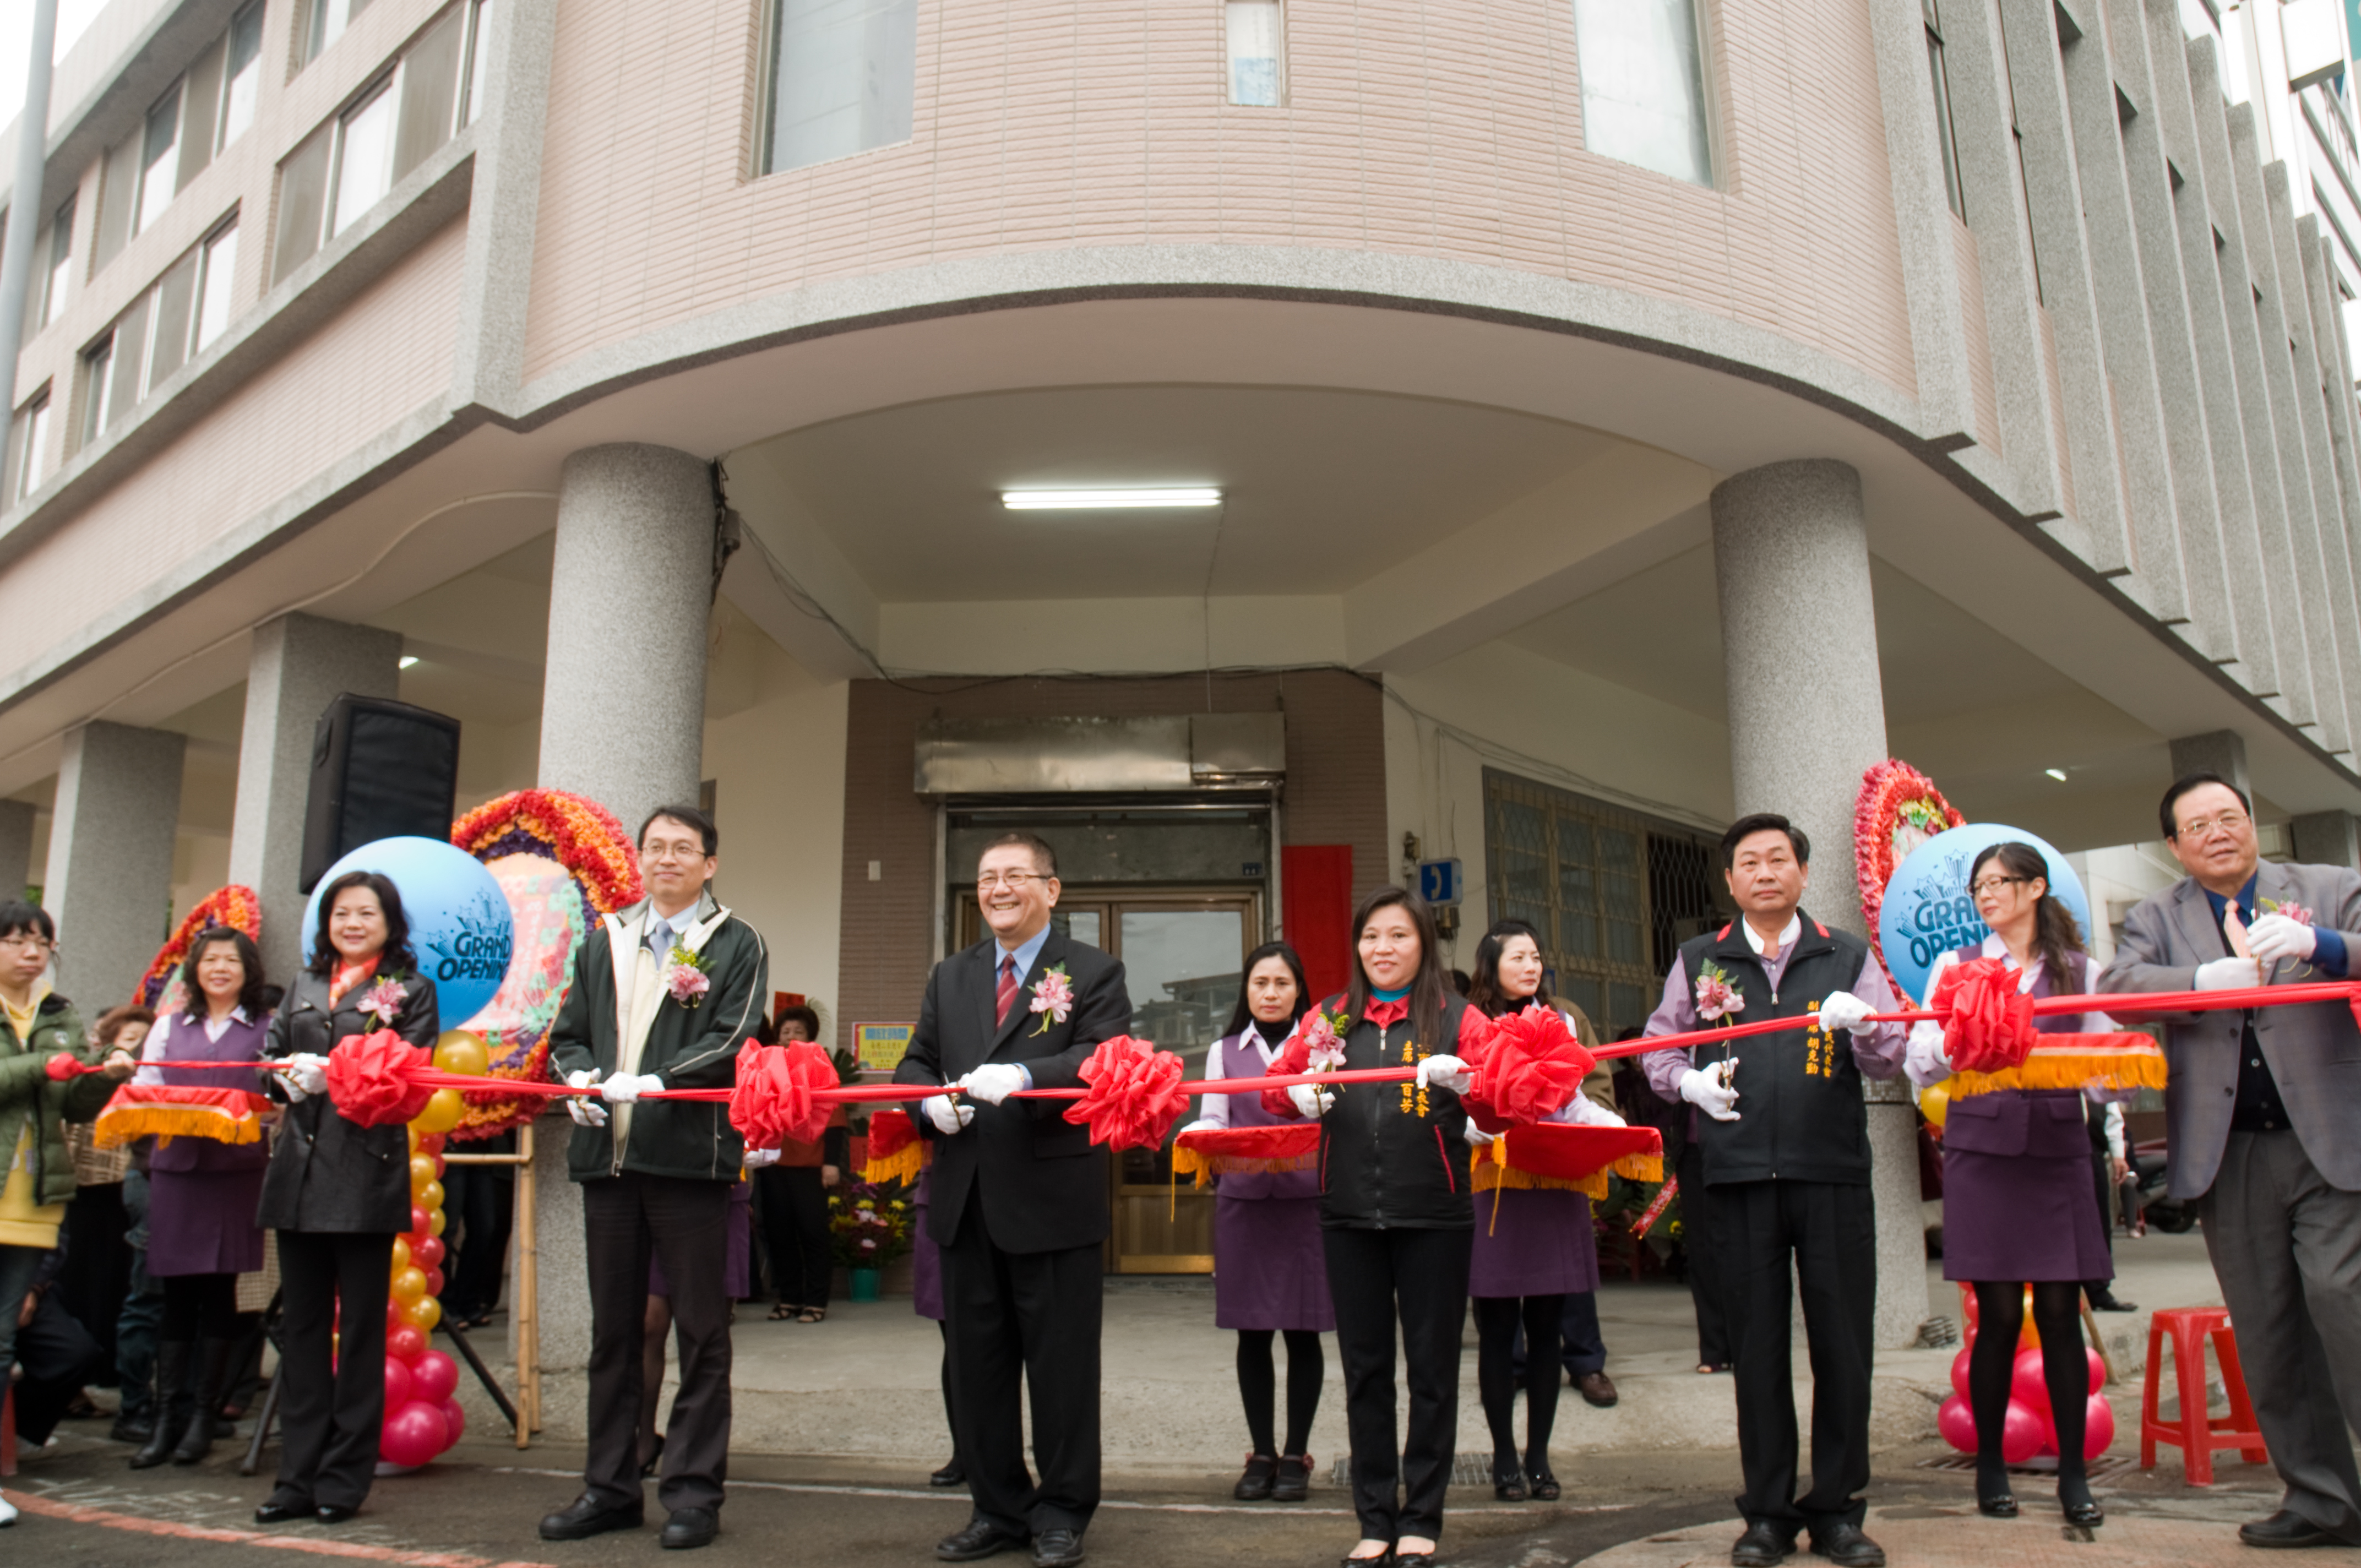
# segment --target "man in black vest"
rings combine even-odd
[[[1031,833],[1005,833],[982,854],[976,889],[989,937],[935,967],[896,1082],[959,1089],[924,1101],[915,1120],[934,1144],[928,1231],[941,1249],[957,1452],[964,1458],[974,1508],[969,1524],[937,1545],[939,1560],[963,1563],[1030,1544],[1038,1568],[1069,1568],[1082,1562],[1082,1537],[1100,1499],[1099,1371],[1103,1299],[1101,1247],[1110,1229],[1106,1155],[1061,1115],[1068,1102],[1007,1098],[1021,1089],[1082,1087],[1078,1069],[1098,1043],[1126,1032],[1132,1015],[1121,964],[1102,950],[1071,941],[1050,924],[1060,888],[1052,848]],[[1024,1465],[1020,1398],[1029,1385],[1038,1486]]]
[[[1860,1528],[1865,1513],[1876,1274],[1876,1236],[1862,1077],[1890,1078],[1901,1070],[1907,1026],[1861,1023],[1870,1014],[1895,1010],[1890,988],[1861,938],[1815,921],[1799,905],[1808,879],[1809,840],[1782,816],[1761,813],[1740,819],[1722,837],[1726,881],[1742,918],[1684,944],[1644,1033],[1651,1037],[1771,1017],[1820,1015],[1817,1026],[1714,1045],[1652,1053],[1642,1059],[1651,1088],[1703,1112],[1691,1135],[1701,1148],[1706,1193],[1683,1195],[1712,1204],[1715,1233],[1724,1245],[1745,1495],[1737,1499],[1748,1527],[1730,1554],[1735,1568],[1773,1568],[1808,1528],[1815,1552],[1844,1568],[1883,1568],[1885,1554]],[[1797,1498],[1798,1446],[1791,1369],[1791,1255],[1801,1290],[1814,1380],[1811,1491]]]

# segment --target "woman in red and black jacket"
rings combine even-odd
[[[1383,888],[1366,897],[1353,917],[1357,959],[1349,990],[1322,1005],[1342,1044],[1345,1069],[1417,1065],[1414,1080],[1268,1091],[1265,1104],[1284,1114],[1319,1116],[1323,1243],[1345,1384],[1355,1507],[1363,1537],[1345,1562],[1432,1568],[1453,1459],[1472,1237],[1468,1120],[1458,1092],[1468,1085],[1465,1058],[1480,1055],[1491,1025],[1453,991],[1435,954],[1435,928],[1422,900],[1399,888]],[[1410,1387],[1408,1440],[1397,1431],[1394,1349],[1398,1320]],[[1272,1072],[1303,1071],[1312,1052],[1301,1029]]]

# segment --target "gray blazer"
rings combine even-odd
[[[2346,1003],[2330,1003],[2255,1009],[2256,1034],[2304,1151],[2325,1179],[2341,1190],[2361,1190],[2361,1029]],[[2169,1195],[2192,1199],[2211,1190],[2223,1159],[2234,1108],[2243,1018],[2240,1010],[2154,1014],[2119,1005],[2108,1010],[2117,1020],[2162,1022],[2169,1073],[2167,1099]],[[2191,878],[2136,905],[2126,919],[2121,943],[2095,986],[2103,993],[2191,991],[2196,968],[2226,953],[2204,891]],[[2352,962],[2361,965],[2361,873],[2342,867],[2264,863],[2258,869],[2256,898],[2299,905],[2312,912],[2312,924],[2343,933]],[[2266,978],[2274,984],[2333,980],[2308,962],[2281,961]]]

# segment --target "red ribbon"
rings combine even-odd
[[[1948,970],[1930,999],[1930,1009],[1943,1020],[1947,1054],[1955,1071],[1995,1072],[2020,1067],[2037,1040],[2033,998],[2019,989],[2021,975],[1998,959],[1986,957],[1965,961]]]
[[[1063,1114],[1068,1122],[1089,1126],[1093,1142],[1115,1150],[1160,1147],[1174,1123],[1188,1107],[1191,1096],[1182,1091],[1183,1071],[1179,1056],[1127,1036],[1118,1036],[1099,1044],[1078,1069],[1088,1089]]]
[[[1267,1076],[1292,1079],[1308,1071],[1310,1044],[1300,1031],[1287,1042],[1267,1069]],[[1261,1103],[1266,1113],[1286,1118],[1299,1118],[1301,1113],[1288,1092],[1290,1086],[1265,1089],[1260,1091]]]
[[[366,1127],[409,1123],[418,1117],[438,1085],[425,1080],[431,1076],[450,1077],[457,1075],[435,1074],[430,1055],[389,1028],[346,1038],[337,1043],[329,1054],[324,1070],[331,1100],[336,1111],[346,1119]],[[236,1064],[251,1069],[252,1063]]]
[[[1489,1041],[1480,1059],[1472,1064],[1472,1082],[1465,1099],[1471,1115],[1485,1131],[1498,1132],[1509,1126],[1539,1123],[1565,1109],[1597,1060],[1574,1035],[1564,1015],[1554,1008],[1534,1004],[1493,1021]]]
[[[840,1079],[827,1051],[816,1043],[801,1041],[767,1048],[751,1038],[743,1043],[737,1059],[734,1086],[730,1098],[730,1120],[750,1148],[775,1148],[784,1141],[807,1142],[819,1137],[834,1110],[834,1101],[818,1099],[820,1091],[836,1089]]]
[[[102,1070],[96,1064],[83,1064],[69,1052],[59,1052],[49,1058],[44,1066],[45,1074],[50,1081],[64,1082],[73,1078]]]

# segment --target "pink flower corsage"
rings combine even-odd
[[[1308,1014],[1299,1030],[1308,1048],[1307,1071],[1322,1073],[1342,1070],[1346,1063],[1345,1048],[1331,1019],[1323,1014],[1315,1011]]]
[[[2279,915],[2300,925],[2316,925],[2313,912],[2299,904],[2277,901],[2268,898],[2257,900],[2264,913]]]
[[[667,993],[684,1007],[695,1009],[710,989],[710,979],[704,968],[701,956],[675,944],[671,951],[663,980]]]
[[[1053,1024],[1063,1024],[1069,1017],[1073,1003],[1073,994],[1069,976],[1063,964],[1049,967],[1033,988],[1029,1010],[1043,1016],[1035,1035],[1046,1034]]]
[[[1714,1021],[1743,1010],[1744,1000],[1732,982],[1728,973],[1708,959],[1695,983],[1695,997],[1697,1012],[1702,1020]]]
[[[374,1017],[381,1026],[390,1026],[407,998],[406,987],[395,980],[379,980],[360,999],[357,1005],[359,1011]]]

